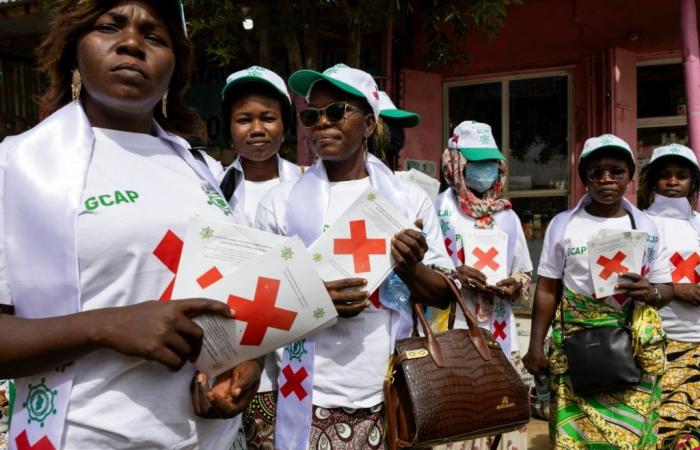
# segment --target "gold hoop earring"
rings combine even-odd
[[[78,68],[74,68],[72,72],[71,90],[72,96],[72,101],[79,101],[80,95],[82,88],[82,82],[81,75]]]
[[[161,103],[162,109],[162,114],[164,118],[167,118],[168,117],[167,113],[167,109],[168,97],[169,90],[166,90],[166,91],[163,96],[162,101],[162,105]]]

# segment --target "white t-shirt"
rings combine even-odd
[[[171,246],[177,249],[177,240],[185,236],[187,220],[195,214],[215,220],[230,220],[231,211],[207,202],[216,192],[201,179],[167,142],[149,135],[94,128],[95,137],[94,153],[89,167],[78,220],[78,250],[82,311],[130,305],[160,298],[174,275],[159,259],[173,251],[163,250]],[[70,398],[61,448],[66,450],[101,449],[229,449],[240,425],[240,419],[224,420],[200,419],[193,414],[189,385],[196,369],[189,363],[175,374],[160,364],[122,355],[111,350],[101,349],[75,360],[74,383]],[[9,296],[6,271],[0,266],[0,291],[3,299]],[[169,230],[170,241],[159,246]]]
[[[593,283],[590,271],[587,249],[587,242],[602,229],[622,230],[632,230],[632,225],[629,215],[615,218],[604,218],[590,215],[583,206],[572,215],[564,233],[564,241],[563,246],[565,254],[563,260],[554,255],[555,245],[550,224],[546,232],[538,270],[538,275],[554,279],[561,279],[564,286],[577,293],[592,297],[594,293]],[[661,261],[661,257],[656,257],[647,278],[651,283],[662,283],[668,281],[668,270]],[[607,297],[604,301],[613,306],[620,308],[619,302],[611,297]],[[564,267],[560,266],[558,261],[564,261]],[[664,247],[660,241],[659,248]]]
[[[685,271],[683,261],[688,259],[692,255],[700,255],[700,237],[688,220],[648,215],[657,225],[668,250],[666,254],[666,261],[669,265],[673,283],[695,283],[695,279],[689,279],[687,275],[697,271],[697,266],[692,270]],[[680,300],[675,300],[659,310],[663,323],[664,329],[670,339],[687,342],[700,342],[700,307]]]
[[[313,404],[324,407],[367,408],[383,402],[383,381],[386,373],[391,347],[391,311],[371,305],[358,316],[347,319],[340,319],[337,324],[316,334],[313,387]],[[432,204],[424,191],[412,184],[403,183],[402,194],[413,218],[423,218],[425,235],[430,248],[422,262],[449,268],[453,267],[443,245],[438,220]],[[294,181],[283,183],[269,192],[260,202],[256,220],[256,228],[287,236],[286,209]],[[324,229],[333,224],[369,185],[369,178],[344,182],[330,183],[330,199],[324,222]]]
[[[275,178],[270,180],[257,182],[246,180],[243,181],[245,192],[243,210],[244,210],[244,214],[249,224],[254,224],[255,222],[256,213],[258,204],[264,195],[272,188],[280,183],[280,178]]]

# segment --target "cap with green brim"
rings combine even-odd
[[[381,90],[379,93],[380,98],[379,103],[380,111],[379,115],[383,118],[392,120],[402,126],[408,128],[416,126],[420,121],[420,116],[417,114],[412,112],[397,108],[391,100],[387,93]]]
[[[273,71],[259,66],[251,66],[246,69],[235,72],[227,77],[226,84],[221,91],[222,99],[226,97],[227,92],[229,92],[236,86],[248,83],[260,83],[268,85],[274,88],[285,99],[287,104],[291,107],[292,102],[283,79]]]
[[[469,161],[498,160],[505,160],[505,156],[500,152],[492,135],[491,128],[488,124],[481,123],[474,121],[464,121],[455,128],[452,136],[448,141],[448,148],[458,149],[465,158]]]
[[[372,109],[375,119],[379,117],[379,91],[373,77],[369,74],[361,70],[352,68],[344,64],[338,64],[327,69],[323,73],[312,70],[306,69],[295,72],[289,77],[289,86],[293,91],[309,100],[309,95],[314,84],[320,80],[324,80],[341,90],[351,95],[365,99]]]
[[[685,146],[674,143],[669,145],[656,148],[653,151],[649,164],[655,163],[658,160],[670,157],[678,157],[683,158],[690,162],[697,170],[698,166],[697,157],[691,149]]]
[[[615,149],[620,150],[627,154],[628,154],[633,166],[635,166],[635,157],[629,145],[622,139],[612,134],[605,134],[597,137],[591,137],[585,141],[583,150],[580,156],[580,161],[587,158],[600,151],[606,149]]]

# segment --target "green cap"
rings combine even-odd
[[[380,117],[392,120],[402,126],[407,128],[414,127],[420,122],[420,116],[417,114],[412,112],[397,108],[391,100],[387,93],[381,90],[379,93],[380,98],[379,102],[380,110]]]

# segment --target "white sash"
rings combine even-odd
[[[238,156],[234,161],[229,169],[221,176],[222,181],[230,170],[236,170],[241,175],[236,177],[236,183],[234,191],[229,203],[233,211],[233,217],[237,223],[246,224],[252,228],[253,224],[248,222],[244,214],[245,194],[244,173],[242,165]],[[301,175],[301,169],[296,165],[280,157],[278,153],[276,155],[278,166],[278,175],[281,183],[283,182],[297,178]]]
[[[308,447],[311,426],[313,402],[312,396],[315,347],[314,335],[284,348],[282,355],[281,368],[278,383],[280,387],[277,403],[275,431],[275,448],[285,450],[300,450]],[[323,161],[319,160],[300,177],[291,190],[287,207],[287,225],[288,235],[298,235],[307,247],[319,237],[322,231],[329,201],[330,185]],[[410,214],[403,196],[401,183],[388,168],[375,156],[367,154],[366,168],[369,174],[370,184],[381,193],[408,218]],[[382,295],[383,289],[380,289],[380,303],[392,311],[391,326],[391,353],[397,339],[408,336],[412,326],[412,318],[410,308],[400,308],[388,300],[386,295]],[[307,394],[301,400],[294,392],[285,397],[282,389],[287,380],[285,372],[298,375],[302,371],[306,376],[301,385]]]
[[[654,216],[684,220],[687,220],[700,236],[700,216],[692,210],[690,203],[686,198],[672,198],[656,194],[652,204],[646,211],[649,215]]]
[[[77,228],[82,196],[94,144],[94,136],[89,122],[80,104],[72,102],[54,113],[34,128],[20,135],[7,138],[0,146],[0,151],[8,153],[4,182],[4,244],[8,281],[17,317],[29,319],[45,318],[77,313],[81,310],[80,279],[78,261]],[[16,394],[10,432],[9,450],[21,450],[35,448],[54,450],[61,447],[66,413],[72,387],[74,366],[72,362],[45,372],[16,380]],[[153,128],[157,136],[167,141],[198,175],[218,192],[218,184],[210,172],[190,154],[186,141],[163,130],[153,121]]]
[[[459,207],[454,190],[449,188],[436,199],[436,209],[440,219],[441,229],[445,238],[445,243],[456,268],[464,264],[463,256],[459,251],[462,247],[462,237],[460,233],[474,228],[474,220],[469,221]],[[511,359],[512,340],[517,331],[512,319],[511,306],[509,302],[496,296],[493,299],[493,306],[481,304],[475,300],[465,296],[465,300],[475,308],[481,326],[491,331],[506,356]],[[511,275],[518,235],[518,223],[513,220],[512,211],[502,211],[494,215],[495,227],[505,232],[508,236],[507,255],[507,273]],[[484,315],[483,310],[490,310],[490,314]]]

